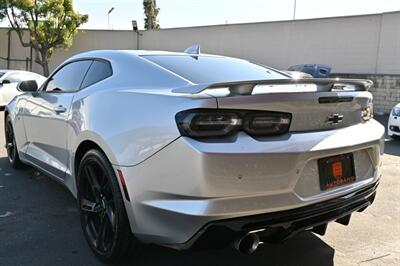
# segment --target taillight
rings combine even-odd
[[[361,117],[363,122],[369,121],[372,117],[373,119],[373,104],[372,102],[373,101],[369,102],[367,106],[361,110]]]
[[[250,135],[260,136],[277,135],[282,134],[288,131],[289,129],[291,119],[291,115],[286,113],[249,113],[245,115],[244,120],[243,128],[245,132],[246,132]]]
[[[188,136],[196,138],[209,137],[216,137],[227,136],[232,134],[236,132],[241,124],[241,120],[237,113],[231,112],[205,111],[207,110],[199,111],[193,110],[195,111],[188,111],[179,113],[176,115],[176,119],[177,123],[182,135]]]
[[[233,135],[239,131],[243,131],[252,136],[268,136],[286,133],[289,129],[291,118],[291,114],[285,113],[261,111],[224,110],[194,109],[181,112],[176,115],[176,121],[179,129],[182,135],[194,138],[223,137]]]

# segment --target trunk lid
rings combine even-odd
[[[371,94],[368,92],[324,92],[320,93],[306,92],[301,93],[279,93],[255,95],[244,96],[218,97],[218,108],[225,109],[239,109],[268,111],[285,112],[293,114],[289,131],[293,132],[325,130],[350,126],[362,122],[361,114],[362,110],[368,106],[371,100]]]
[[[175,89],[175,93],[205,94],[217,97],[218,108],[223,109],[251,110],[270,111],[292,113],[292,118],[289,131],[294,132],[299,132],[323,130],[346,127],[363,122],[362,114],[368,107],[372,113],[372,95],[367,90],[372,86],[372,82],[368,80],[312,79],[289,79],[285,80],[275,80],[235,82],[215,84],[201,84],[195,85],[191,88],[185,88]]]

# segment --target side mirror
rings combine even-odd
[[[34,80],[25,80],[27,81],[22,81],[17,85],[17,89],[24,92],[36,92],[38,89],[38,85],[36,81]]]
[[[2,84],[9,84],[12,82],[10,80],[4,79],[6,80],[2,80],[0,83],[0,84],[4,85]]]

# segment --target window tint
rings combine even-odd
[[[303,72],[311,74],[314,74],[315,70],[315,67],[313,66],[306,66],[303,68]]]
[[[62,92],[71,92],[79,90],[80,86],[85,75],[92,62],[91,60],[87,60],[83,61],[78,61],[70,63],[66,65],[56,72],[52,77],[45,90],[49,92],[53,91]]]
[[[81,88],[83,88],[87,87],[104,79],[112,75],[112,71],[111,67],[109,63],[104,61],[99,61],[95,60],[88,71],[82,84]]]
[[[172,55],[149,55],[143,57],[195,83],[224,82],[247,80],[278,79],[284,79],[288,77],[265,67],[251,63],[245,60],[224,57],[208,56],[188,56],[184,55],[180,56]]]

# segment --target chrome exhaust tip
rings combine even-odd
[[[234,242],[234,248],[241,253],[246,254],[252,254],[258,247],[260,243],[260,240],[257,234],[252,233],[248,233],[239,238]]]

